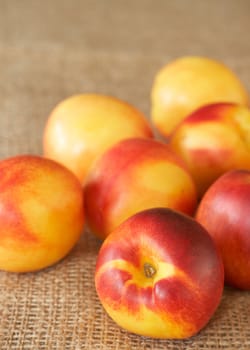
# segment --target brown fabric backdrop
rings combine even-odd
[[[110,94],[126,100],[139,108],[149,117],[150,113],[150,91],[155,73],[164,64],[176,57],[186,55],[203,55],[221,60],[233,69],[250,91],[250,46],[249,42],[250,22],[250,2],[246,0],[209,0],[176,1],[153,0],[88,0],[76,1],[0,0],[0,159],[22,153],[42,154],[41,142],[44,125],[51,109],[62,99],[72,94],[82,92],[96,92]],[[85,234],[73,251],[62,261],[56,265],[40,272],[20,275],[0,272],[0,350],[62,349],[69,350],[91,349],[102,350],[170,349],[175,350],[206,349],[250,349],[250,293],[226,288],[221,304],[208,326],[196,336],[186,341],[172,341],[154,340],[130,334],[116,326],[104,312],[96,296],[93,280],[95,261],[100,242],[89,233]]]

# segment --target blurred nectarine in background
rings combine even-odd
[[[249,104],[249,99],[248,94],[245,88],[238,78],[230,68],[215,60],[203,57],[189,56],[179,58],[169,63],[156,73],[151,92],[152,113],[152,122],[161,135],[168,137],[174,130],[179,123],[189,114],[198,108],[206,104],[221,102],[229,102],[243,104]]]
[[[109,96],[98,94],[82,94],[69,97],[58,104],[51,113],[48,119],[44,132],[43,142],[44,148],[44,155],[61,163],[70,169],[78,178],[83,184],[86,176],[94,161],[107,149],[120,140],[130,137],[153,137],[152,131],[149,123],[141,112],[129,104],[119,99]]]
[[[246,107],[237,104],[227,103],[217,103],[203,106],[187,117],[180,123],[173,133],[170,139],[170,144],[173,149],[184,161],[194,179],[198,189],[199,197],[201,197],[210,185],[221,175],[229,170],[240,168],[250,169],[250,110]]]

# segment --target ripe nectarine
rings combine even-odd
[[[219,177],[209,188],[203,197],[200,203],[197,211],[196,218],[207,230],[216,244],[222,256],[225,269],[225,282],[233,286],[241,289],[250,290],[250,222],[249,218],[250,206],[250,170],[232,170]]]
[[[129,104],[119,99],[109,96],[98,94],[81,94],[72,96],[62,101],[54,108],[49,117],[44,132],[43,143],[45,156],[61,163],[70,169],[78,178],[84,184],[86,176],[94,161],[107,149],[120,140],[130,137],[154,137],[149,123],[141,112]]]
[[[151,93],[152,109],[152,121],[156,128],[163,136],[168,137],[182,120],[189,114],[198,108],[206,104],[221,102],[230,102],[242,104],[249,104],[249,99],[248,94],[244,86],[230,68],[215,60],[203,57],[190,56],[182,57],[171,62],[166,65],[157,73],[153,84]]]
[[[132,138],[119,142],[103,154],[92,169],[86,182],[84,193],[85,193],[85,208],[86,218],[90,229],[100,237],[104,238],[119,224],[133,214],[144,209],[155,207],[170,207],[181,211],[191,215],[195,210],[197,202],[197,196],[194,183],[190,175],[182,161],[166,144],[152,139]]]
[[[73,173],[58,163],[38,156],[22,155],[0,161],[0,269],[15,272],[25,272],[39,270],[55,263],[64,257],[73,248],[83,231],[84,219],[84,212],[82,186]]]
[[[200,198],[210,185],[222,174],[232,169],[243,168],[250,169],[250,110],[246,107],[237,104],[227,103],[217,103],[203,106],[187,117],[180,123],[173,133],[170,139],[171,146],[178,155],[182,158],[190,172],[196,184],[199,196]]]
[[[117,324],[131,332],[146,336],[161,338],[176,338],[181,339],[190,337],[199,332],[211,318],[220,302],[224,284],[224,273],[222,260],[216,249],[213,241],[204,228],[195,220],[185,215],[167,208],[153,208],[135,214],[116,228],[106,239],[100,249],[97,260],[95,276],[95,282],[97,293],[104,308],[110,316]]]

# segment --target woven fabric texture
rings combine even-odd
[[[233,69],[250,91],[250,48],[247,36],[250,30],[250,1],[242,0],[204,1],[200,0],[186,1],[143,0],[63,1],[0,0],[0,158],[26,153],[42,154],[42,140],[43,130],[50,111],[61,100],[78,92],[95,92],[109,94],[125,100],[139,108],[150,117],[150,91],[154,76],[161,66],[176,57],[188,54],[209,56],[222,61]],[[131,334],[119,328],[105,313],[97,297],[94,286],[94,273],[96,257],[101,243],[89,232],[85,232],[79,242],[68,256],[56,265],[35,273],[15,274],[0,271],[0,350],[78,350],[82,349],[97,350],[155,350],[159,349],[180,350],[250,349],[250,293],[229,288],[225,288],[221,304],[208,325],[196,336],[185,341],[151,339]]]

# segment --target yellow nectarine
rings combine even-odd
[[[166,65],[157,73],[153,84],[151,93],[152,107],[152,121],[156,128],[163,136],[168,137],[176,127],[185,117],[196,109],[206,104],[218,102],[230,102],[242,104],[249,104],[249,97],[247,91],[239,79],[230,68],[215,60],[203,57],[187,56],[175,60]]]
[[[130,137],[154,137],[149,123],[141,112],[129,104],[119,99],[109,96],[98,94],[80,94],[68,98],[59,103],[50,114],[44,132],[43,145],[44,143],[44,155],[61,163],[70,169],[78,178],[83,184],[90,168],[95,160],[106,150],[114,144],[122,139]]]

